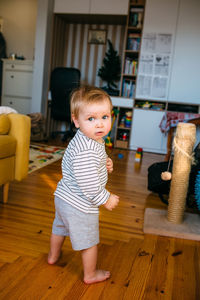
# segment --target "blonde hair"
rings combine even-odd
[[[80,110],[84,105],[85,104],[99,103],[103,101],[103,100],[107,100],[110,104],[111,109],[112,111],[112,102],[109,95],[103,90],[99,88],[92,86],[84,86],[77,89],[72,93],[71,98],[70,104],[71,114],[73,114],[76,119],[79,115]]]

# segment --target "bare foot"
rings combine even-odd
[[[83,281],[85,282],[83,283],[90,284],[95,283],[107,280],[111,275],[109,271],[101,270],[96,270],[95,274],[91,277],[87,277],[85,276]]]
[[[52,255],[51,250],[48,255],[48,260],[47,258],[48,264],[52,265],[56,263],[59,259],[61,255],[61,252],[55,255]]]

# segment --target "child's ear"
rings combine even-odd
[[[76,128],[77,128],[81,127],[79,125],[78,119],[75,118],[74,114],[71,115],[72,121],[73,121]]]

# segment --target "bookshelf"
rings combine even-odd
[[[111,97],[112,102],[113,106],[118,112],[113,132],[114,132],[113,141],[114,139],[114,147],[122,148],[126,149],[129,148],[129,142],[131,133],[132,121],[132,114],[134,102],[134,101],[135,100],[122,97]]]
[[[128,108],[121,107],[120,110],[118,107],[119,112],[117,120],[117,124],[115,140],[115,147],[128,149],[127,148],[129,147],[130,134],[132,122],[132,108],[128,109]]]
[[[129,11],[127,19],[126,28],[124,47],[122,68],[121,83],[120,95],[123,97],[134,98],[135,94],[135,89],[136,81],[138,70],[138,65],[140,49],[142,36],[142,31],[144,15],[145,0],[130,0],[129,7]]]
[[[143,22],[144,16],[145,0],[130,0],[129,5],[129,10],[126,25],[124,47],[122,65],[121,83],[120,90],[120,95],[125,101],[130,103],[129,107],[123,107],[123,103],[117,107],[119,111],[116,122],[115,137],[114,146],[121,148],[129,148],[130,142],[132,123],[132,119],[134,102],[136,86],[136,82],[138,70],[138,65],[141,43]]]

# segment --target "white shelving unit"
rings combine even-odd
[[[1,106],[8,106],[14,109],[19,113],[26,114],[30,113],[32,96],[32,89],[33,67],[33,60],[17,60],[3,59],[3,78],[2,91],[2,95]]]
[[[134,100],[122,97],[111,97],[112,102],[114,109],[115,107],[118,111],[118,114],[116,120],[114,131],[114,147],[116,147],[128,149],[129,147],[131,132],[131,127],[129,128],[120,126],[120,121],[123,116],[124,118],[125,112],[129,112],[133,113]],[[122,139],[123,134],[125,134],[125,139]]]
[[[165,97],[154,97],[148,93],[144,93],[144,97],[136,93],[133,99],[124,98],[118,101],[122,103],[121,107],[125,106],[131,99],[133,101],[132,114],[132,125],[130,130],[129,141],[127,145],[128,149],[136,150],[139,146],[145,151],[165,154],[167,150],[167,136],[160,131],[159,125],[165,112],[170,111],[183,112],[200,113],[200,88],[199,79],[200,61],[197,56],[200,51],[199,29],[200,23],[199,13],[200,9],[200,2],[195,0],[188,1],[186,0],[171,0],[167,1],[153,0],[146,0],[145,5],[145,10],[143,28],[143,37],[153,34],[157,37],[163,34],[171,37],[170,59]],[[136,107],[139,101],[144,101],[163,103],[163,108],[157,110],[152,108]],[[130,0],[130,7],[135,7],[135,1]],[[197,127],[197,140],[199,143],[199,130]],[[122,81],[126,75],[122,74]],[[138,76],[135,82],[137,87]],[[125,49],[125,54],[130,53]],[[123,89],[121,89],[121,95],[123,95]],[[127,35],[124,40],[127,42]]]
[[[124,131],[129,130],[129,143],[124,143],[124,147],[123,142],[116,145],[116,141],[117,133],[120,127],[118,126],[119,118],[117,118],[116,123],[116,127],[114,128],[115,132],[115,141],[114,145],[120,148],[127,148],[131,150],[135,150],[139,147],[142,147],[144,151],[157,153],[161,153],[165,154],[167,150],[166,145],[167,147],[167,136],[163,134],[160,130],[159,125],[166,110],[159,111],[151,109],[137,108],[135,107],[136,103],[133,99],[130,99],[122,97],[111,97],[112,102],[114,107],[118,108],[120,110],[124,109],[124,111],[128,110],[132,111],[132,123],[130,129],[122,128],[120,129]]]

